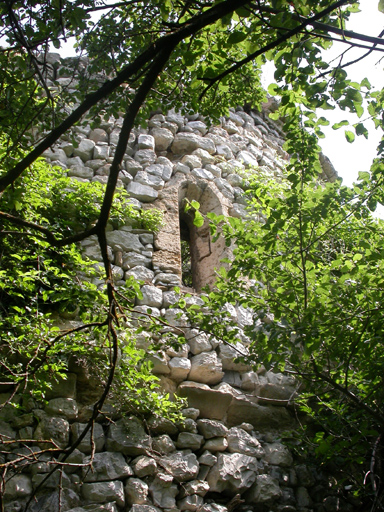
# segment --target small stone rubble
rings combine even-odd
[[[143,423],[139,418],[114,416],[113,408],[94,425],[93,436],[88,433],[67,460],[67,464],[45,481],[53,463],[48,452],[40,455],[26,473],[9,474],[4,498],[6,512],[21,512],[34,490],[41,484],[28,512],[180,512],[233,512],[237,495],[242,495],[236,509],[240,512],[333,512],[335,499],[339,510],[347,512],[353,510],[347,501],[341,502],[322,474],[296,459],[281,441],[281,431],[295,428],[295,421],[286,406],[296,391],[296,383],[292,378],[263,370],[256,372],[243,363],[233,362],[239,352],[247,352],[247,340],[243,336],[234,349],[190,327],[182,311],[172,307],[179,299],[174,286],[182,286],[179,225],[183,199],[198,200],[204,213],[211,211],[241,218],[247,217],[244,196],[248,172],[281,179],[289,157],[283,148],[284,136],[278,124],[268,121],[268,104],[262,113],[238,109],[221,121],[221,125],[210,127],[197,115],[187,117],[175,112],[156,113],[149,119],[147,129],[136,129],[131,134],[117,185],[126,188],[136,209],[160,208],[164,213],[165,224],[157,235],[128,224],[116,228],[110,221],[106,240],[116,285],[122,285],[132,277],[141,283],[142,296],[133,307],[137,318],[150,308],[153,316],[162,317],[170,326],[183,326],[187,343],[177,350],[166,347],[149,356],[166,392],[187,398],[190,407],[184,411],[185,421],[179,425],[154,417]],[[8,405],[0,411],[0,440],[25,439],[50,439],[62,448],[77,440],[84,429],[93,395],[92,378],[69,372],[67,379],[53,389],[46,406],[32,401],[22,414]],[[84,182],[95,181],[106,184],[123,119],[111,119],[95,129],[85,126],[74,128],[78,146],[64,138],[43,154],[48,161],[63,168],[72,179]],[[201,282],[210,282],[214,268],[226,250],[218,241],[211,254],[204,256],[209,234],[202,230],[195,233],[196,252],[205,264],[195,270]],[[228,312],[241,329],[255,322],[251,311],[228,305]],[[96,262],[102,261],[96,238],[90,237],[81,243],[84,254]],[[14,449],[4,446],[1,461],[12,460],[29,451],[40,451],[44,445]],[[143,332],[137,342],[146,348],[150,344],[151,334]],[[203,304],[198,295],[193,294],[185,300],[190,304]],[[328,179],[334,179],[332,166],[326,161]],[[58,78],[55,87],[66,85],[65,78]],[[103,281],[93,278],[96,285],[103,286]],[[84,394],[84,378],[90,390]],[[61,60],[52,58],[57,66]]]

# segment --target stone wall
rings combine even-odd
[[[177,351],[167,346],[150,356],[164,389],[187,399],[189,406],[184,411],[185,421],[176,425],[165,419],[150,418],[145,422],[133,417],[119,417],[109,403],[94,427],[92,441],[89,432],[60,471],[56,471],[42,486],[27,510],[33,512],[123,512],[176,512],[180,511],[217,512],[275,511],[279,512],[353,510],[347,501],[342,501],[328,480],[305,460],[296,458],[282,442],[283,432],[296,427],[295,419],[286,406],[297,389],[293,378],[262,370],[254,373],[246,364],[233,362],[239,352],[247,351],[245,337],[234,349],[190,327],[182,316],[187,343]],[[214,283],[214,271],[227,250],[222,241],[212,242],[205,226],[196,230],[183,212],[184,201],[198,200],[204,213],[211,211],[237,217],[245,217],[244,178],[250,170],[280,179],[289,158],[283,148],[283,134],[277,124],[270,123],[266,113],[246,112],[239,108],[217,126],[210,127],[197,115],[186,117],[174,112],[156,113],[149,119],[147,129],[138,129],[131,135],[118,185],[127,189],[136,208],[158,208],[164,211],[165,224],[157,235],[125,225],[116,230],[111,222],[107,237],[115,282],[120,286],[131,276],[142,283],[142,297],[134,308],[138,315],[151,308],[153,316],[161,316],[171,325],[180,325],[179,310],[170,307],[179,300],[174,286],[181,286],[180,218],[189,225],[195,289],[199,291],[202,285]],[[8,462],[24,456],[34,459],[27,472],[6,475],[5,511],[22,512],[36,485],[44,481],[54,463],[45,445],[8,447],[5,441],[13,439],[50,439],[62,448],[79,437],[90,414],[89,402],[93,393],[91,381],[77,373],[68,373],[67,380],[53,388],[46,406],[31,400],[21,413],[7,405],[0,413],[0,434],[4,450],[1,460]],[[65,139],[44,153],[47,160],[62,167],[74,180],[106,182],[122,119],[111,119],[95,130],[88,127],[74,128],[79,142],[77,147]],[[229,312],[240,328],[254,322],[252,312],[228,305]],[[96,239],[91,237],[82,242],[84,253],[94,260],[101,261]],[[197,293],[186,299],[191,303],[202,303]],[[334,171],[329,164],[326,171],[331,179]],[[94,448],[93,463],[88,465]]]

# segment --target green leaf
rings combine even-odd
[[[352,143],[355,139],[355,134],[353,132],[349,131],[345,131],[345,135],[346,139],[349,143]]]
[[[384,0],[379,0],[378,6],[378,10],[383,13],[384,13]]]

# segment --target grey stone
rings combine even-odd
[[[196,168],[191,171],[191,175],[197,178],[210,181],[213,181],[215,177],[214,176],[214,175],[205,169],[200,168]]]
[[[265,451],[265,459],[268,463],[284,467],[290,467],[293,462],[293,458],[287,447],[282,444],[278,442],[272,443],[265,443],[264,447]]]
[[[187,155],[186,155],[181,159],[181,163],[188,166],[192,171],[195,168],[201,168],[202,166],[202,160],[197,155],[189,154]]]
[[[93,426],[93,442],[95,445],[96,452],[99,452],[103,450],[105,441],[104,433],[103,429],[101,425],[96,422]],[[77,448],[82,452],[86,454],[90,454],[92,450],[91,428],[87,433]],[[72,435],[75,442],[82,433],[87,424],[83,423],[74,423],[71,427]]]
[[[100,128],[96,128],[92,130],[89,135],[89,139],[94,141],[96,143],[100,142],[104,142],[108,143],[108,135],[106,131]]]
[[[180,491],[179,497],[182,498],[186,496],[194,495],[194,494],[199,496],[204,497],[205,495],[209,490],[209,485],[206,481],[198,480],[193,480],[188,482],[184,483]]]
[[[203,442],[204,438],[203,436],[197,434],[186,432],[181,432],[178,437],[176,444],[177,449],[190,449],[196,451],[200,448]]]
[[[146,203],[149,202],[153,202],[158,196],[158,192],[147,185],[143,185],[140,183],[135,182],[131,182],[127,187],[127,192],[134,198]]]
[[[173,481],[173,476],[166,473],[159,473],[155,477],[149,487],[149,491],[154,505],[163,508],[171,509],[175,507],[176,503],[175,498],[179,491],[177,485],[172,483]]]
[[[139,239],[139,235],[131,233],[125,230],[115,230],[107,232],[107,243],[114,249],[117,245],[124,251],[129,251],[140,252],[143,248],[143,246]]]
[[[199,495],[193,494],[194,495],[187,496],[181,500],[180,499],[177,503],[178,509],[182,511],[186,510],[189,511],[193,511],[200,510],[204,502],[203,498]]]
[[[163,188],[165,183],[162,179],[162,178],[163,177],[152,174],[150,174],[146,171],[139,171],[134,178],[135,182],[142,184],[143,186],[147,186],[154,189],[155,190],[159,190]]]
[[[163,302],[163,295],[161,289],[154,286],[149,285],[145,285],[141,287],[141,292],[143,297],[137,300],[138,305],[146,305],[156,307],[161,307]]]
[[[176,425],[172,421],[167,418],[160,417],[156,416],[152,416],[148,421],[148,426],[152,434],[159,435],[163,434],[174,435],[178,433],[178,429]]]
[[[154,451],[158,452],[163,455],[166,454],[174,452],[176,448],[172,440],[167,434],[163,434],[162,436],[156,437],[152,439],[152,446]]]
[[[135,177],[138,172],[142,170],[143,170],[143,168],[141,164],[135,160],[131,158],[127,158],[125,162],[125,168],[128,173],[132,176]]]
[[[184,410],[183,408],[181,412],[184,417],[187,418],[194,420],[196,420],[199,416],[200,412],[199,409],[198,409],[190,407],[185,409]]]
[[[165,352],[160,351],[150,354],[147,359],[152,363],[152,372],[156,375],[166,375],[170,374],[170,369],[168,365],[169,359]]]
[[[134,153],[134,159],[142,165],[146,165],[153,164],[156,160],[157,157],[155,152],[151,149],[140,149]]]
[[[288,410],[283,407],[265,406],[252,403],[245,397],[233,397],[233,399],[227,410],[227,424],[230,426],[235,426],[245,421],[250,423],[258,430],[265,430],[291,428],[294,426],[294,421]]]
[[[178,395],[187,398],[190,406],[200,410],[200,415],[206,418],[222,420],[226,415],[233,398],[232,394],[223,391],[210,389],[207,385],[195,382],[187,381],[181,383],[178,388]],[[234,424],[240,423],[239,421]]]
[[[207,450],[205,450],[198,460],[201,465],[205,465],[211,467],[217,462],[217,457],[211,453]]]
[[[56,444],[61,448],[65,448],[68,444],[69,440],[69,433],[70,429],[68,421],[63,418],[57,417],[53,417],[45,416],[41,417],[40,421],[35,431],[35,437],[43,444],[47,447],[53,448],[53,444],[48,441],[51,441]]]
[[[197,425],[195,421],[191,418],[185,418],[177,425],[180,432],[187,432],[196,434],[198,433],[197,429]]]
[[[150,132],[154,139],[155,143],[155,147],[156,151],[166,151],[169,147],[173,141],[174,135],[169,129],[165,128],[157,127],[153,127]]]
[[[224,437],[216,437],[207,440],[204,445],[204,448],[209,451],[214,453],[219,452],[223,452],[227,450],[228,446],[228,442],[226,438]]]
[[[137,281],[143,281],[147,283],[152,281],[154,277],[154,272],[151,270],[141,265],[138,265],[125,273],[125,277],[126,281],[131,276]],[[142,241],[141,237],[140,235],[140,240]]]
[[[135,475],[141,478],[143,477],[150,476],[156,474],[157,470],[157,465],[156,461],[152,457],[144,456],[140,456],[135,459],[131,462]]]
[[[196,479],[199,471],[199,466],[196,455],[192,453],[190,454],[183,454],[179,452],[175,453],[160,459],[161,465],[163,467],[178,481],[183,482]]]
[[[138,419],[134,417],[124,418],[111,425],[108,430],[107,441],[107,450],[115,452],[120,452],[126,455],[134,456],[146,453],[150,446],[150,438],[146,433],[142,424]]]
[[[228,451],[232,453],[240,453],[254,457],[261,458],[264,456],[265,452],[258,440],[250,435],[242,429],[237,427],[232,427],[229,431],[227,439],[228,439]]]
[[[210,492],[229,492],[234,494],[243,492],[250,487],[255,482],[258,471],[257,459],[246,455],[236,453],[232,454],[224,454],[220,453],[216,464],[210,470],[207,480],[210,486]]]
[[[133,504],[131,508],[130,512],[159,512],[161,511],[157,508],[153,506],[144,504]]]
[[[22,474],[16,474],[7,480],[5,488],[4,499],[8,501],[29,496],[32,492],[32,484],[31,479],[29,476]]]
[[[124,457],[121,453],[107,452],[96,453],[93,458],[87,456],[84,460],[84,464],[91,463],[92,461],[92,466],[87,468],[85,466],[82,470],[83,480],[86,482],[96,482],[107,481],[126,478],[133,475],[133,471],[126,461]]]
[[[209,154],[214,154],[216,150],[215,145],[211,139],[199,136],[192,133],[178,132],[175,137],[173,143],[171,147],[171,151],[175,154],[179,155],[191,153],[196,149],[200,148],[206,150]]]
[[[94,174],[93,170],[91,168],[84,166],[79,166],[75,165],[77,166],[71,166],[69,170],[68,168],[67,175],[70,177],[76,177],[88,180],[92,178]]]
[[[127,270],[138,266],[150,267],[151,265],[151,258],[148,257],[138,253],[131,252],[129,253],[125,253],[123,256],[123,270]]]
[[[93,150],[95,146],[95,142],[92,140],[84,138],[80,142],[78,147],[77,148],[75,147],[73,152],[74,156],[78,156],[79,157],[85,162],[92,159],[93,154]]]
[[[129,478],[126,482],[124,487],[126,502],[129,505],[138,504],[142,504],[146,503],[148,495],[148,490],[149,492],[148,486],[143,480],[136,478]]]
[[[189,379],[196,382],[208,384],[216,384],[221,381],[224,374],[222,371],[222,366],[220,361],[217,357],[216,352],[203,352],[191,358],[191,370],[189,375]]]
[[[105,503],[115,501],[119,507],[123,507],[125,504],[125,497],[124,492],[123,483],[119,481],[112,481],[108,482],[84,483],[82,487],[82,494],[85,499],[91,501],[95,503]]]
[[[227,436],[228,432],[228,428],[222,423],[218,421],[207,419],[198,419],[197,422],[197,426],[199,433],[203,435],[207,439],[218,437],[222,437]]]
[[[108,158],[110,155],[110,148],[108,145],[96,144],[96,145],[93,150],[93,159],[99,159],[103,160]]]
[[[201,507],[200,512],[227,512],[228,509],[224,506],[214,503],[209,503],[211,504],[206,503]]]
[[[155,141],[153,135],[141,134],[138,137],[137,143],[138,149],[149,149],[154,150],[155,148]]]
[[[32,502],[28,508],[28,512],[58,512],[61,510],[73,510],[80,505],[80,498],[72,489],[64,488],[51,493],[42,495],[37,497],[37,500]],[[95,508],[94,507],[93,512],[99,512],[99,509]]]
[[[257,476],[255,483],[245,496],[248,503],[264,503],[274,501],[281,497],[281,491],[279,486],[276,480],[269,475],[265,474],[262,474]]]
[[[177,382],[182,381],[186,379],[189,373],[191,368],[191,364],[190,360],[186,357],[174,357],[170,359],[168,364],[170,371],[170,377]]]

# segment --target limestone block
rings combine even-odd
[[[111,271],[114,282],[120,281],[124,279],[124,270],[120,267],[116,265],[111,265]]]
[[[270,476],[271,475],[263,474],[261,475],[257,475],[255,483],[249,491],[245,496],[247,502],[252,503],[264,503],[274,501],[278,499],[281,495],[281,491],[277,481]]]
[[[203,435],[205,439],[210,439],[216,437],[223,437],[227,436],[228,432],[228,428],[221,422],[213,420],[207,419],[198,419],[197,422],[197,426],[199,433]]]
[[[161,511],[157,508],[153,506],[144,504],[135,504],[131,506],[130,512],[159,512]]]
[[[104,142],[108,143],[108,136],[107,132],[103,129],[99,128],[96,128],[92,130],[89,135],[89,139],[94,141],[96,143],[100,142]]]
[[[191,368],[191,364],[190,360],[186,357],[172,357],[168,365],[171,371],[170,376],[174,381],[182,381],[186,379],[189,373]]]
[[[186,432],[181,432],[178,437],[176,444],[176,447],[181,450],[186,449],[190,449],[194,451],[199,450],[203,442],[204,438],[203,436],[197,434]]]
[[[209,451],[213,453],[226,451],[228,447],[228,442],[226,438],[224,437],[216,437],[207,440],[204,445],[204,448]]]
[[[112,146],[116,146],[118,143],[119,138],[121,131],[120,129],[116,129],[116,128],[112,130],[109,135],[109,144]]]
[[[135,182],[139,183],[145,186],[153,188],[155,190],[159,190],[163,188],[165,183],[162,179],[162,178],[163,177],[152,174],[150,174],[146,171],[139,171],[134,178]]]
[[[46,477],[46,473],[37,473],[32,476],[32,485],[35,490],[37,486],[41,486],[44,490],[51,489],[57,489],[61,484],[63,488],[68,488],[71,482],[68,476],[64,471],[61,475],[58,471],[51,475],[47,480]],[[52,469],[52,465],[49,469]]]
[[[221,362],[218,358],[216,352],[203,352],[192,357],[191,362],[191,370],[189,375],[189,379],[196,382],[208,384],[216,384],[221,381],[224,374],[222,371],[222,366]]]
[[[174,452],[176,448],[172,440],[167,434],[163,434],[162,436],[156,437],[152,439],[152,446],[155,451],[158,452],[163,455]]]
[[[165,352],[161,351],[158,352],[154,354],[149,354],[148,359],[152,364],[152,372],[156,375],[169,375],[171,370],[170,369],[168,365],[169,359]]]
[[[193,153],[192,152],[196,149],[200,148],[206,150],[209,154],[214,154],[216,150],[214,142],[210,139],[193,134],[195,133],[178,132],[175,137],[171,149],[172,153],[180,155]]]
[[[258,161],[259,165],[265,165],[262,161],[263,156],[263,152],[260,148],[253,144],[249,144],[247,148],[247,151],[253,155],[256,159]]]
[[[61,162],[66,165],[68,159],[73,151],[73,145],[72,147],[72,151],[67,150],[66,152],[64,148],[59,148],[49,149],[45,151],[44,150],[43,156],[48,159],[52,161],[56,161],[56,160]]]
[[[230,134],[232,134],[239,133],[239,129],[235,123],[233,121],[229,120],[224,123],[224,129]]]
[[[143,165],[143,166],[152,164],[156,161],[157,157],[156,153],[151,149],[140,149],[134,153],[134,160],[136,160],[139,164]]]
[[[138,149],[149,149],[154,150],[155,148],[155,141],[153,135],[143,134],[138,135],[137,144]]]
[[[231,111],[229,113],[229,119],[233,122],[238,126],[242,126],[245,124],[245,120],[238,114],[240,113],[235,113]]]
[[[175,135],[169,129],[162,127],[155,127],[151,129],[150,133],[153,137],[155,142],[155,148],[158,152],[167,150],[173,141]]]
[[[201,168],[203,164],[201,159],[198,155],[190,154],[185,156],[181,159],[181,163],[188,166],[191,171],[195,168]]]
[[[157,465],[156,461],[152,458],[147,456],[140,456],[132,461],[132,465],[135,475],[141,478],[143,477],[150,476],[156,474],[157,470]]]
[[[243,183],[244,179],[238,174],[233,173],[228,176],[227,175],[227,179],[228,183],[234,187],[241,187],[241,186]]]
[[[233,201],[234,199],[234,192],[233,188],[225,179],[221,178],[215,178],[214,181],[217,187],[224,196]]]
[[[174,435],[178,433],[178,429],[176,425],[169,419],[156,416],[151,416],[148,421],[148,427],[150,428],[151,434],[159,435],[162,434]]]
[[[215,157],[213,156],[205,150],[200,148],[198,148],[193,152],[193,156],[198,156],[202,163],[202,166],[206,166],[208,164],[213,164],[215,160]]]
[[[62,448],[64,448],[68,445],[69,439],[69,435],[70,429],[68,421],[63,418],[55,417],[44,416],[40,418],[40,421],[35,431],[35,436],[38,440],[45,441],[52,441]],[[46,444],[47,447],[54,447],[50,444]]]
[[[134,252],[129,252],[131,253],[127,253],[123,254],[123,270],[126,270],[131,269],[138,266],[150,267],[151,265],[151,259],[148,257],[138,253]]]
[[[138,265],[133,268],[125,273],[125,277],[126,281],[131,276],[137,281],[142,281],[147,283],[152,282],[152,281],[154,277],[154,272],[151,270],[141,265]],[[141,234],[140,239],[143,244],[142,236]]]
[[[191,175],[197,178],[210,181],[213,181],[214,179],[215,178],[213,174],[208,171],[208,170],[200,168],[196,168],[191,171]]]
[[[124,489],[126,501],[127,505],[139,504],[143,504],[147,501],[148,493],[149,489],[147,484],[143,480],[136,478],[129,478],[126,482]]]
[[[191,418],[184,418],[181,422],[177,424],[177,426],[180,432],[187,432],[196,434],[198,433],[196,421]]]
[[[131,233],[131,232],[125,229],[121,229],[107,232],[107,240],[108,244],[115,250],[132,251],[140,253],[144,248],[144,247],[140,241],[138,234]]]
[[[125,504],[125,497],[124,492],[123,483],[119,481],[111,481],[109,482],[84,483],[82,487],[82,494],[85,499],[95,503],[105,503],[115,501],[119,507],[123,507]]]
[[[177,485],[172,483],[173,481],[173,476],[166,473],[159,472],[151,483],[149,487],[149,492],[153,501],[154,505],[163,508],[171,509],[175,507],[176,503],[175,498],[179,491]]]
[[[257,373],[253,371],[249,371],[242,374],[241,379],[242,377],[241,387],[243,390],[248,391],[253,391],[257,390],[260,386],[260,382]]]
[[[212,173],[215,177],[221,177],[221,169],[217,165],[211,164],[206,164],[205,167],[205,169]]]
[[[172,175],[173,167],[173,163],[167,158],[163,156],[159,156],[156,161],[157,164],[162,165],[163,169],[163,172],[162,177],[164,181],[169,181]]]
[[[32,484],[31,479],[29,476],[22,474],[17,474],[6,480],[5,492],[4,497],[5,501],[15,500],[15,499],[29,496],[32,492]]]
[[[179,172],[183,174],[189,174],[190,170],[190,167],[180,162],[177,162],[174,166],[174,173]]]
[[[267,443],[264,445],[265,453],[265,460],[272,465],[276,465],[284,467],[291,467],[293,460],[292,456],[287,447],[282,444],[278,442],[273,443]]]
[[[228,439],[228,451],[232,453],[243,453],[243,454],[258,458],[262,458],[265,454],[264,450],[257,439],[251,436],[251,435],[241,428],[236,427],[232,427],[229,431],[227,439]]]
[[[186,510],[187,511],[193,511],[200,510],[204,502],[203,498],[201,496],[194,494],[187,496],[181,500],[180,499],[177,503],[178,509],[182,511]]]
[[[163,302],[163,295],[161,289],[154,286],[149,285],[145,285],[141,287],[141,292],[143,297],[137,300],[138,305],[146,305],[156,307],[161,307]]]
[[[146,433],[142,424],[137,418],[133,417],[129,418],[124,418],[109,426],[107,438],[107,450],[115,452],[120,452],[126,455],[134,456],[142,454],[146,452],[150,446],[150,438]]]
[[[158,192],[150,187],[137,182],[130,182],[127,187],[127,192],[134,198],[140,201],[145,203],[152,202],[158,197]]]
[[[109,452],[95,453],[93,460],[89,457],[84,458],[84,464],[90,463],[92,460],[92,467],[82,467],[82,474],[84,482],[96,482],[122,479],[133,475],[133,470],[127,463],[124,457],[121,453]]]
[[[199,471],[199,466],[196,455],[192,453],[188,454],[184,454],[180,452],[177,452],[168,456],[162,457],[160,458],[161,467],[164,467],[168,473],[170,473],[177,481],[184,482],[196,479]]]
[[[176,308],[172,308],[174,309],[169,309],[165,311],[164,318],[170,325],[180,327],[185,327],[187,323],[188,320],[186,315],[185,314],[182,309]],[[155,283],[160,283],[160,278],[158,281],[158,276],[161,274],[158,274],[155,279]],[[173,274],[165,274],[168,275],[168,276]],[[167,282],[165,281],[161,281],[162,282]]]
[[[205,450],[198,460],[200,464],[201,465],[205,465],[211,467],[217,462],[217,457],[207,450]]]
[[[77,148],[75,147],[73,152],[74,156],[78,156],[79,157],[85,162],[92,159],[93,155],[93,150],[95,146],[95,142],[92,140],[84,138],[80,142],[78,147]]]
[[[294,421],[288,410],[283,407],[265,406],[252,403],[244,397],[234,397],[234,398],[228,409],[227,416],[227,422],[229,426],[235,426],[245,421],[250,423],[258,430],[282,429],[291,428],[294,426]]]
[[[76,177],[89,180],[89,179],[93,178],[94,173],[92,169],[88,167],[84,166],[72,165],[69,170],[68,168],[67,175],[70,177]]]
[[[241,493],[250,488],[255,481],[258,473],[257,459],[249,456],[237,453],[231,454],[224,454],[220,453],[216,464],[210,470],[207,480],[210,486],[210,492],[229,492],[234,494]]]
[[[71,488],[63,488],[61,491],[57,490],[51,493],[40,496],[28,507],[28,512],[50,512],[62,510],[70,511],[77,510],[77,508],[80,504],[80,498]],[[94,508],[92,512],[99,512],[99,508]]]
[[[197,382],[185,381],[180,384],[178,388],[177,393],[179,396],[187,398],[189,406],[200,410],[200,417],[221,420],[225,418],[228,408],[232,401],[233,397],[230,393],[217,390],[213,390],[206,385]]]
[[[216,151],[217,155],[221,156],[228,160],[233,159],[234,157],[234,155],[230,147],[226,144],[218,144],[216,147]]]
[[[141,164],[129,156],[125,161],[125,168],[128,173],[132,176],[135,177],[138,171],[144,170]]]
[[[93,159],[107,159],[110,155],[110,147],[107,145],[99,143],[98,145],[97,143],[93,150]]]
[[[68,420],[72,421],[76,419],[78,415],[78,408],[77,404],[75,400],[71,398],[56,398],[49,401],[44,411],[48,414],[56,416],[62,416]]]
[[[95,422],[93,429],[93,441],[95,444],[96,452],[99,452],[103,450],[105,441],[104,433],[103,429],[101,425]],[[91,429],[89,429],[87,433],[77,448],[82,452],[86,454],[90,454],[92,450],[91,433]],[[87,424],[84,423],[74,423],[71,427],[72,435],[75,442],[78,438],[82,433]]]
[[[184,417],[189,419],[196,420],[199,416],[200,412],[199,409],[195,409],[195,408],[190,407],[188,408],[182,409],[182,411],[181,412]]]
[[[69,474],[76,472],[79,468],[75,465],[80,465],[83,463],[84,455],[80,450],[76,449],[67,457],[65,462],[72,465],[65,466],[65,471],[68,475]]]
[[[222,344],[220,345],[219,356],[222,363],[223,370],[236,371],[243,372],[248,371],[252,368],[250,365],[243,362],[234,362],[237,358],[241,357],[242,354],[246,355],[248,354],[248,350],[244,345],[238,342],[232,346],[233,345]]]
[[[209,503],[211,504],[206,503],[201,507],[200,512],[227,512],[227,508],[224,506],[214,503]]]
[[[175,123],[178,127],[179,129],[183,127],[185,123],[185,119],[184,118],[181,114],[177,113],[176,113],[172,110],[168,112],[166,116],[166,121],[173,123]]]
[[[181,344],[183,345],[179,345],[172,347],[170,347],[166,349],[166,354],[172,358],[176,357],[185,359],[184,358],[188,359],[188,355],[190,350],[189,345],[187,344]],[[184,364],[184,368],[187,369],[187,364],[188,366],[188,373],[190,369],[190,362],[189,359],[189,363],[183,362]],[[174,364],[176,363],[175,361]]]
[[[231,387],[236,388],[241,388],[241,384],[242,382],[240,373],[236,371],[230,371],[226,370],[223,378],[223,382],[229,384]]]

